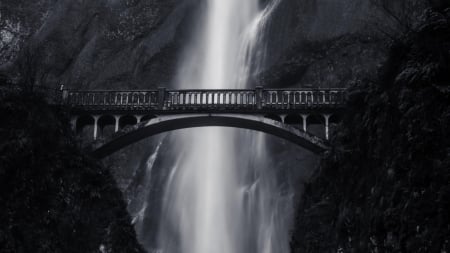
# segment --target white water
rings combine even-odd
[[[269,168],[268,154],[265,148],[265,135],[247,131],[213,127],[184,130],[176,133],[176,160],[165,189],[159,236],[159,249],[165,253],[279,253],[288,252],[287,214],[285,209],[286,200],[279,196],[274,168]],[[204,16],[194,39],[188,47],[180,68],[177,80],[178,88],[222,89],[231,88],[246,88],[252,73],[258,70],[265,51],[260,36],[271,10],[276,7],[277,1],[261,10],[257,0],[206,0]]]

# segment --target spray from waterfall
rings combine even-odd
[[[287,228],[285,216],[280,210],[284,203],[278,194],[277,183],[267,160],[268,155],[264,147],[265,136],[249,131],[223,128],[210,127],[206,128],[182,130],[175,133],[174,153],[175,163],[166,184],[163,202],[161,222],[159,228],[159,250],[164,253],[248,253],[255,252],[279,253],[288,252]],[[203,22],[198,26],[198,37],[187,47],[184,59],[181,63],[176,83],[179,88],[223,89],[230,88],[247,88],[250,84],[251,76],[259,71],[263,64],[265,53],[263,33],[267,20],[280,1],[276,0],[260,10],[259,0],[206,0]]]

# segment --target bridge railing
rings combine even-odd
[[[337,106],[345,104],[345,89],[300,89],[290,90],[272,89],[263,90],[263,107],[288,108],[292,108],[308,106],[316,106],[320,105]]]
[[[65,90],[63,93],[63,99],[64,103],[73,107],[96,107],[100,108],[102,107],[109,108],[113,107],[118,108],[141,107],[146,108],[152,108],[157,109],[159,104],[159,95],[158,91],[154,90],[132,91],[110,91],[106,90],[102,91],[101,90],[95,91],[85,91]]]
[[[233,108],[253,108],[257,105],[255,100],[256,96],[255,90],[233,89],[235,90],[170,90],[166,93],[163,107],[170,110],[188,108],[222,108],[226,109]]]
[[[198,109],[262,109],[266,108],[287,109],[293,109],[303,107],[326,106],[337,106],[345,104],[345,89],[334,88],[322,89],[264,89],[260,86],[255,89],[203,90],[166,90],[164,87],[157,90],[114,91],[108,90],[87,91],[63,90],[62,101],[66,104],[73,107],[89,109],[118,109],[175,110]]]

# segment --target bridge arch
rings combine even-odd
[[[284,122],[285,124],[294,125],[301,125],[303,120],[301,116],[298,114],[288,114],[285,118],[285,122]]]
[[[136,116],[132,115],[123,115],[125,116],[121,116],[119,120],[119,125],[120,129],[124,129],[123,128],[135,125],[138,123],[138,118]]]
[[[155,115],[144,115],[141,119],[142,122],[145,122],[155,118],[157,118],[157,116]]]
[[[114,115],[106,114],[107,115],[103,115],[98,118],[98,126],[100,134],[100,136],[104,137],[107,136],[112,135],[115,131],[116,119]]]
[[[88,114],[87,114],[79,116],[76,120],[75,129],[75,130],[77,134],[79,134],[83,132],[86,127],[94,127],[95,123],[95,121],[94,117]]]
[[[264,116],[265,118],[280,122],[282,122],[282,117],[278,116],[280,115],[274,114],[268,114]]]
[[[166,115],[151,119],[148,121],[140,123],[132,127],[126,128],[119,132],[109,139],[94,143],[91,147],[94,156],[98,158],[103,158],[125,147],[145,138],[165,132],[181,129],[211,126],[229,127],[254,130],[273,135],[292,142],[314,153],[320,153],[325,151],[329,148],[326,141],[320,138],[283,123],[261,116],[237,114],[191,114],[187,115]]]

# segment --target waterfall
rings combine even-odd
[[[225,128],[209,127],[207,128],[189,129],[175,132],[173,147],[174,164],[166,184],[163,200],[162,215],[158,235],[158,252],[169,253],[249,253],[253,252],[274,253],[288,252],[287,218],[286,207],[290,203],[289,196],[281,196],[275,174],[265,147],[265,135],[249,131]],[[259,72],[265,53],[261,35],[268,17],[280,0],[276,0],[261,9],[258,0],[206,0],[204,15],[196,31],[196,36],[187,47],[175,84],[181,89],[192,88],[215,89],[245,88],[249,86],[252,73]]]

